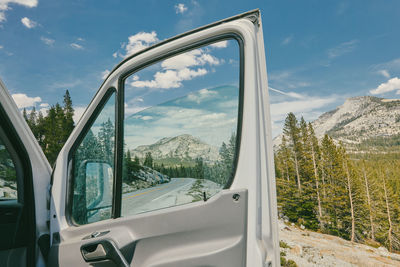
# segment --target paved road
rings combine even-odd
[[[191,197],[185,194],[190,190],[192,184],[194,183],[195,179],[191,178],[172,178],[170,182],[165,184],[156,185],[156,186],[145,189],[138,190],[133,192],[127,193],[122,196],[122,216],[132,215],[144,212],[173,206],[185,203],[189,203],[192,201]]]

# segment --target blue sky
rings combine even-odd
[[[348,96],[371,95],[390,98],[400,98],[400,49],[399,21],[400,2],[395,0],[379,1],[356,0],[352,1],[220,1],[211,0],[183,1],[150,0],[144,1],[114,1],[0,0],[0,76],[20,106],[43,108],[61,101],[65,90],[69,88],[78,116],[83,111],[103,81],[103,75],[121,61],[126,54],[145,46],[197,27],[256,8],[261,8],[262,15],[269,81],[275,133],[280,129],[281,122],[287,112],[292,111],[310,120],[342,103]]]

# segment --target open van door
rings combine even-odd
[[[47,215],[46,190],[49,183],[50,169],[31,133],[27,130],[20,114],[4,115],[10,126],[16,122],[15,130],[10,132],[1,124],[0,138],[6,136],[0,148],[7,147],[13,163],[24,173],[17,171],[15,180],[24,182],[7,183],[9,197],[13,185],[24,189],[24,198],[10,204],[13,218],[24,216],[23,225],[33,224],[31,231],[37,233],[28,237],[20,244],[4,244],[6,251],[22,256],[30,252],[30,259],[40,259],[37,243],[41,243],[42,253],[49,266],[245,266],[253,267],[279,266],[279,253],[276,198],[265,57],[260,12],[255,10],[202,27],[164,41],[128,56],[109,74],[60,152],[53,173],[51,184],[50,211]],[[22,142],[12,142],[9,136],[16,132]],[[50,220],[50,234],[46,235],[46,220]],[[47,236],[50,240],[49,253],[44,246]],[[14,152],[20,149],[26,151],[18,158]],[[27,205],[28,211],[23,211],[28,199],[34,204]],[[0,212],[8,209],[0,205]],[[30,137],[24,142],[23,134]]]
[[[40,250],[41,243],[45,248],[49,240],[48,220],[49,188],[51,169],[49,164],[39,145],[2,81],[0,79],[0,266],[11,267],[44,266],[45,261]]]
[[[54,172],[50,220],[51,237],[50,266],[136,266],[252,266],[279,266],[279,256],[276,199],[265,59],[260,12],[256,10],[232,18],[226,19],[172,38],[129,56],[111,72],[88,107],[59,155]]]

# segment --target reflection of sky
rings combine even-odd
[[[145,68],[132,75],[126,80],[125,89],[125,124],[124,128],[125,142],[129,148],[133,149],[140,145],[147,145],[152,144],[165,137],[172,137],[184,134],[189,134],[199,138],[205,142],[219,147],[223,141],[227,141],[232,133],[236,131],[238,106],[239,62],[239,47],[236,40],[228,40],[192,50],[167,59]]]
[[[222,86],[211,89],[203,89],[184,96],[147,109],[132,115],[125,120],[125,127],[124,131],[125,137],[124,141],[129,148],[133,149],[140,145],[147,145],[152,144],[165,137],[172,137],[184,134],[189,134],[196,137],[209,144],[214,145],[219,147],[223,141],[227,142],[232,133],[236,131],[237,124],[238,104],[238,88],[234,86]]]
[[[236,40],[228,40],[225,47],[219,47],[207,46],[200,48],[203,53],[186,57],[179,56],[168,59],[170,64],[165,64],[166,60],[147,67],[130,76],[126,81],[125,88],[125,118],[143,109],[187,95],[192,91],[196,91],[205,88],[212,88],[224,85],[231,85],[238,86],[239,74],[239,47]],[[180,86],[176,87],[163,88],[157,87],[136,87],[131,84],[136,81],[149,81],[154,80],[154,76],[158,72],[174,71],[178,72],[185,68],[191,71],[199,71],[199,69],[204,69],[206,74],[193,77],[180,81]],[[204,62],[204,57],[210,60]],[[174,68],[174,62],[177,67]]]

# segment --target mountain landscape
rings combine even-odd
[[[322,114],[319,118],[312,122],[316,137],[321,139],[326,133],[337,142],[342,142],[346,149],[355,153],[365,152],[366,150],[371,151],[388,151],[388,146],[400,146],[400,99],[388,99],[369,96],[360,96],[346,99],[344,104],[331,111]],[[274,139],[275,147],[281,143],[282,135],[280,135]]]
[[[187,134],[177,136],[173,137],[169,137],[163,138],[155,143],[150,145],[143,145],[131,150],[131,154],[140,158],[145,158],[146,154],[150,153],[155,160],[160,162],[165,161],[169,162],[175,159],[176,162],[191,162],[198,158],[202,158],[206,162],[214,162],[220,159],[219,153],[219,149],[217,147],[207,144],[199,139],[191,135]]]
[[[355,251],[362,247],[354,244],[364,244],[370,246],[372,253],[377,248],[384,252],[400,252],[400,131],[400,100],[363,96],[346,99],[344,104],[331,111],[324,113],[314,122],[306,122],[303,117],[298,118],[292,113],[287,113],[282,134],[274,139],[275,165],[279,216],[288,224],[321,233],[317,235],[321,240],[336,236],[344,240],[338,243],[346,245],[350,244]],[[340,263],[340,254],[333,258],[332,264],[325,263],[315,264],[315,266],[335,266],[334,262]],[[363,262],[350,260],[345,266],[367,266]],[[302,256],[295,261],[302,266],[313,266],[301,260]],[[387,264],[382,263],[374,266],[396,266],[392,262]],[[294,235],[286,234],[287,241],[293,241]],[[303,245],[307,246],[305,238]],[[346,244],[345,239],[351,242]]]

